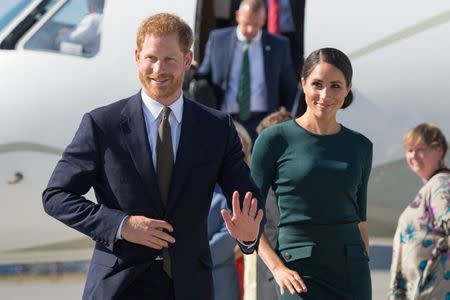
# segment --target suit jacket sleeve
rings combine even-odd
[[[195,76],[198,79],[204,79],[208,80],[211,84],[212,68],[212,56],[211,58],[212,52],[213,42],[214,36],[213,32],[211,32],[208,39],[207,43],[205,47],[205,52],[203,60]]]
[[[100,165],[100,152],[96,144],[95,129],[95,124],[90,114],[86,114],[83,118],[73,140],[65,150],[52,175],[46,189],[43,193],[43,203],[45,211],[50,215],[67,225],[79,231],[95,240],[111,250],[113,249],[117,231],[121,222],[126,215],[125,213],[119,210],[109,208],[104,205],[95,203],[82,196],[87,193],[91,187],[95,187]]]
[[[249,168],[244,161],[244,156],[241,143],[239,137],[230,117],[228,117],[228,128],[227,145],[224,159],[218,181],[228,201],[228,207],[232,208],[232,193],[236,190],[238,191],[241,199],[241,206],[245,192],[251,192],[254,198],[258,199],[258,209],[262,209],[265,214],[265,199],[261,197],[259,190],[251,177]],[[261,222],[257,242],[252,247],[248,248],[240,243],[238,243],[243,253],[250,254],[257,249],[259,243],[259,239],[263,231],[266,220],[265,216]]]

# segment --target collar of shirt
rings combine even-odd
[[[144,112],[147,116],[149,121],[153,123],[157,120],[161,113],[164,107],[164,105],[153,99],[146,94],[142,88],[141,91],[141,96],[144,104],[143,108]],[[174,117],[178,124],[180,124],[182,120],[182,116],[183,108],[184,104],[183,93],[180,93],[180,95],[176,101],[172,103],[169,107],[170,107]]]
[[[236,34],[239,41],[244,42],[249,42],[251,44],[255,43],[260,42],[262,34],[262,32],[263,31],[259,30],[256,36],[250,41],[248,41],[244,35],[242,33],[239,28],[239,26],[237,26],[236,29]]]

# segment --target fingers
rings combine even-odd
[[[285,279],[283,283],[287,288],[291,294],[306,292],[307,292],[307,289],[305,284],[299,274],[295,271],[290,270],[290,275],[286,278]]]
[[[236,191],[234,191],[232,197],[232,205],[233,215],[242,213],[241,209],[240,208],[239,193]]]
[[[173,232],[173,226],[164,220],[152,219],[142,216],[129,216],[124,221],[121,234],[122,238],[128,241],[146,246],[151,248],[158,249],[167,248],[171,244],[175,243],[175,238],[167,232]]]
[[[280,293],[283,297],[284,294],[284,290],[285,288],[284,284],[281,284],[279,285],[280,289]]]
[[[306,286],[304,282],[298,273],[298,272],[289,269],[284,266],[281,270],[274,273],[275,278],[280,288],[281,295],[284,295],[286,289],[292,294],[308,292]]]
[[[173,226],[167,222],[163,220],[152,219],[148,219],[148,223],[147,225],[151,228],[156,228],[163,229],[169,232],[173,232]]]
[[[252,218],[256,218],[257,216],[257,202],[256,198],[254,198],[251,200],[251,204],[248,215],[252,217]]]
[[[292,279],[291,281],[293,284],[297,292],[297,293],[306,292],[307,292],[307,288],[304,282],[300,276],[297,272],[293,271]]]
[[[246,193],[243,201],[242,210],[240,208],[240,203],[239,194],[236,190],[232,196],[232,205],[233,215],[242,214],[245,216],[251,216],[252,218],[256,218],[257,212],[258,202],[256,198],[252,198],[252,194],[253,193],[249,192]]]
[[[252,194],[251,192],[247,192],[245,195],[243,203],[242,213],[245,215],[248,215],[254,217],[255,215],[256,209],[255,207],[255,211],[251,215],[250,208],[252,198]]]
[[[259,224],[260,224],[263,218],[264,214],[262,210],[263,209],[259,209],[257,215],[256,213],[255,221]]]
[[[223,218],[227,229],[232,237],[235,237],[234,232],[234,228],[235,226],[232,220],[232,218],[230,214],[226,209],[222,209],[221,212],[222,218]],[[234,197],[234,194],[233,195]],[[234,202],[234,199],[233,200]]]
[[[160,229],[154,229],[149,232],[151,237],[153,237],[160,240],[171,243],[175,243],[175,239],[172,236]]]

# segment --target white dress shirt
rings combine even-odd
[[[152,153],[153,164],[156,172],[157,167],[156,162],[156,147],[158,131],[158,128],[161,122],[163,105],[150,97],[141,89],[141,96],[143,100],[143,109],[149,142]],[[172,147],[173,145],[174,163],[175,163],[180,136],[184,101],[182,92],[176,101],[169,106],[171,110],[169,117],[169,122],[171,127]]]
[[[250,77],[251,90],[250,103],[250,112],[267,112],[268,108],[267,99],[267,93],[265,80],[264,61],[263,49],[261,39],[262,33],[260,30],[255,38],[250,42],[249,49]],[[233,55],[228,84],[221,110],[227,113],[239,113],[239,105],[236,101],[239,87],[239,81],[241,69],[244,44],[247,40],[237,26],[236,31],[237,39],[238,39]]]

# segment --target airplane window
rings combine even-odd
[[[30,39],[24,46],[25,49],[48,51],[81,56],[90,57],[96,55],[99,50],[100,44],[101,26],[103,15],[104,0],[77,0],[75,1],[69,1],[42,26]]]
[[[30,0],[23,0],[19,1],[15,0],[4,0],[0,2],[0,31],[21,12],[33,1]]]

